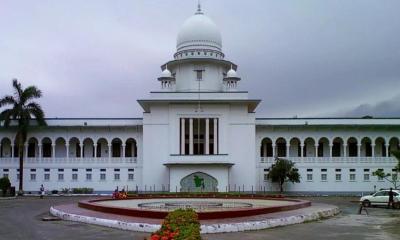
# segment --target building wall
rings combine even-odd
[[[176,73],[176,91],[198,91],[200,86],[201,91],[221,91],[222,87],[223,73],[227,71],[227,69],[225,69],[221,66],[216,64],[206,63],[203,61],[198,63],[194,61],[195,62],[180,63],[175,67],[171,69],[172,73]],[[199,81],[197,81],[197,76],[195,71],[200,69],[204,70],[202,80],[199,87]]]
[[[169,121],[168,108],[161,106],[153,106],[151,113],[144,113],[143,120],[143,183],[142,188],[150,188],[150,186],[160,189],[162,184],[167,184],[169,181],[167,168],[163,165],[169,154],[169,143],[170,145],[169,136],[170,132],[169,127]]]
[[[383,139],[385,143],[383,147],[377,144],[374,148],[374,155],[366,158],[366,145],[357,146],[360,148],[360,155],[352,157],[348,156],[348,146],[342,146],[341,157],[331,157],[329,151],[329,145],[324,142],[324,157],[316,157],[314,145],[307,148],[307,157],[297,157],[297,146],[290,145],[290,157],[282,156],[293,161],[301,176],[301,183],[292,184],[287,182],[285,185],[287,191],[326,192],[363,192],[374,191],[374,189],[387,188],[392,186],[386,181],[372,176],[372,172],[378,169],[383,169],[388,173],[394,173],[392,170],[397,163],[396,158],[381,153],[388,151],[399,149],[400,130],[398,126],[387,126],[383,127],[361,126],[354,127],[348,126],[332,126],[328,127],[308,126],[275,126],[258,125],[256,133],[256,149],[259,160],[257,165],[258,177],[258,181],[262,190],[278,190],[277,184],[272,184],[264,178],[274,162],[274,157],[261,157],[261,148],[263,139],[269,138],[274,144],[278,138],[284,138],[288,144],[294,138],[298,138],[304,144],[306,139],[314,139],[314,142],[318,142],[322,138],[327,138],[330,145],[333,140],[338,137],[342,139],[345,145],[350,138],[355,138],[358,144],[361,144],[363,139],[370,139],[372,143],[379,142]],[[326,180],[322,178],[321,174],[326,174],[327,178]],[[312,175],[312,179],[308,179],[307,175]],[[347,155],[343,156],[345,147]],[[336,175],[340,175],[340,179],[336,179]],[[354,178],[350,179],[352,173]],[[368,174],[368,178],[363,177]]]
[[[144,113],[143,126],[83,127],[52,127],[31,132],[29,138],[35,140],[39,144],[50,139],[51,143],[55,143],[55,156],[41,159],[36,151],[35,158],[25,158],[24,183],[26,191],[37,191],[42,182],[48,190],[65,188],[86,187],[93,188],[97,191],[111,191],[117,186],[126,186],[130,189],[151,190],[159,190],[166,189],[168,184],[173,192],[173,184],[179,183],[181,177],[200,170],[218,179],[219,183],[219,190],[223,191],[228,187],[232,190],[245,187],[245,191],[258,190],[274,191],[278,187],[263,178],[274,161],[273,157],[261,157],[261,144],[263,139],[268,138],[274,142],[281,137],[288,143],[296,137],[303,144],[313,138],[315,142],[324,137],[329,141],[324,143],[324,157],[315,157],[315,146],[306,146],[307,154],[303,157],[298,157],[297,146],[293,144],[289,147],[290,156],[286,158],[294,161],[301,175],[301,183],[285,185],[287,191],[350,192],[370,191],[391,186],[385,181],[379,180],[371,174],[377,169],[383,169],[387,172],[391,172],[397,162],[392,156],[382,156],[385,150],[378,143],[374,148],[374,156],[365,158],[366,148],[364,144],[360,146],[361,156],[351,157],[345,156],[342,148],[340,157],[330,157],[329,147],[335,137],[340,137],[345,144],[353,136],[359,144],[367,137],[373,143],[384,141],[384,146],[392,150],[399,149],[400,130],[398,126],[375,127],[367,126],[332,126],[328,127],[312,126],[303,126],[255,125],[254,113],[248,113],[246,106],[230,104],[202,104],[203,112],[198,113],[194,112],[197,106],[188,104],[160,104],[152,107],[151,113]],[[189,161],[223,161],[233,165],[205,166],[201,164],[195,167],[189,165],[172,168],[165,166],[169,161],[186,160],[179,156],[179,118],[184,117],[195,117],[199,115],[203,117],[219,118],[219,156],[202,155]],[[18,186],[17,174],[18,158],[12,158],[10,142],[13,142],[14,133],[2,130],[0,134],[0,141],[3,155],[0,159],[0,175],[8,175],[13,185]],[[137,158],[115,158],[109,157],[108,143],[117,138],[124,142],[131,137],[137,142]],[[64,144],[60,144],[62,138],[66,142],[88,142],[89,147],[85,147],[85,158],[77,158],[74,143],[69,146],[69,158],[65,157],[66,151]],[[102,157],[92,158],[92,147],[100,138],[102,146]],[[99,179],[102,173],[106,174],[105,180]],[[77,181],[72,178],[72,174],[78,174]],[[133,171],[134,179],[127,179]],[[50,174],[50,179],[45,179],[45,174]],[[322,174],[326,174],[326,180],[322,179]],[[91,179],[87,179],[87,174],[91,174]],[[115,178],[115,174],[119,174],[119,180]],[[337,174],[341,174],[340,179],[336,179]],[[354,179],[350,179],[350,174],[354,174]],[[307,175],[312,175],[312,179],[308,179]],[[59,179],[60,173],[64,177]]]
[[[252,187],[257,188],[256,173],[256,161],[254,148],[255,144],[255,118],[254,113],[248,113],[246,106],[240,105],[231,105],[230,110],[228,129],[227,143],[230,160],[235,164],[231,167],[230,174],[230,188],[235,185],[240,185],[246,189],[250,190]]]
[[[142,126],[114,126],[112,127],[50,127],[43,129],[31,131],[28,138],[36,142],[34,158],[27,157],[25,150],[24,169],[24,189],[27,191],[38,191],[42,183],[47,190],[59,190],[63,188],[68,188],[85,187],[92,188],[96,191],[112,191],[117,186],[127,186],[131,189],[141,185],[142,153]],[[5,175],[9,177],[13,186],[18,186],[18,177],[19,159],[15,156],[11,159],[11,147],[9,141],[14,142],[14,133],[4,130],[0,132],[0,142],[3,149],[3,155],[0,159],[0,177]],[[108,155],[108,143],[117,138],[124,143],[128,139],[135,139],[137,146],[137,157],[127,157],[113,158]],[[52,149],[54,155],[47,157],[39,156],[39,148],[42,141],[50,141],[54,145]],[[98,139],[103,139],[102,148],[103,153],[101,157],[93,157],[93,143],[96,143]],[[85,144],[85,157],[76,157],[76,141]],[[106,174],[105,179],[99,179],[102,173]],[[68,152],[70,156],[66,157],[67,151],[67,143],[69,143]],[[72,174],[78,174],[77,179],[73,179]],[[129,174],[133,174],[133,178],[128,180]],[[91,174],[91,179],[87,178],[87,174]],[[119,174],[119,179],[115,178],[115,174]]]

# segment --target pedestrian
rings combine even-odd
[[[118,186],[117,186],[113,193],[112,198],[116,199],[116,197],[117,199],[119,195],[119,191]]]
[[[389,199],[387,207],[388,209],[391,205],[392,208],[394,208],[394,194],[392,190],[394,189],[390,188],[390,190],[388,194],[389,194]]]
[[[40,191],[40,198],[43,199],[45,192],[45,190],[43,184],[41,184]]]

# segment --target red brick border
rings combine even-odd
[[[278,212],[298,209],[311,206],[311,201],[292,199],[282,197],[266,196],[240,195],[242,196],[227,196],[227,197],[208,195],[209,194],[200,196],[166,195],[144,195],[132,196],[123,200],[142,199],[153,199],[176,198],[176,199],[183,198],[205,198],[228,199],[251,199],[272,200],[276,200],[294,202],[294,204],[281,206],[262,207],[247,209],[240,209],[209,212],[198,212],[199,220],[228,218],[243,217]],[[163,211],[118,207],[106,206],[96,203],[100,201],[112,201],[116,199],[107,198],[107,199],[84,200],[79,202],[77,206],[96,211],[121,215],[146,218],[164,219],[169,212]]]

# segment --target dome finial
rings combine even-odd
[[[203,14],[203,13],[201,9],[201,5],[200,0],[198,0],[197,9],[196,15],[197,14]]]

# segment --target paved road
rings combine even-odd
[[[208,240],[221,239],[234,240],[255,239],[291,239],[295,240],[320,239],[347,239],[351,240],[364,239],[380,239],[385,240],[400,239],[400,211],[377,208],[369,209],[370,216],[360,215],[356,215],[357,207],[354,203],[350,203],[351,198],[326,197],[328,198],[316,198],[310,199],[314,201],[337,205],[342,209],[343,213],[336,217],[326,220],[259,231],[225,234],[216,234],[204,235],[203,238]],[[121,240],[128,239],[133,240],[138,239],[142,240],[150,234],[137,233],[78,223],[64,221],[50,222],[45,222],[41,221],[41,217],[47,215],[50,206],[78,201],[83,198],[69,197],[60,197],[48,198],[41,200],[37,198],[28,197],[25,197],[14,200],[0,200],[0,239],[28,240],[51,240],[55,239],[60,240],[72,239],[81,240],[104,239]]]
[[[41,199],[29,197],[25,197],[14,200],[0,200],[0,240],[49,240],[92,240],[96,239],[103,240],[126,240],[124,239],[134,240],[138,239],[143,240],[149,234],[124,231],[97,226],[66,221],[48,222],[41,221],[41,216],[47,216],[49,211],[50,206],[74,202],[83,198],[69,197],[56,197]]]
[[[245,239],[260,240],[278,239],[299,240],[317,239],[326,240],[334,239],[337,240],[357,240],[361,239],[370,240],[400,240],[400,211],[382,208],[374,208],[368,209],[369,216],[356,214],[358,209],[356,203],[350,203],[351,200],[357,200],[357,198],[351,198],[327,197],[325,198],[314,198],[310,200],[325,203],[332,204],[340,207],[343,212],[339,215],[332,218],[320,221],[276,228],[250,232],[244,232],[239,234],[233,233],[206,235],[204,239],[211,240],[241,240]]]

